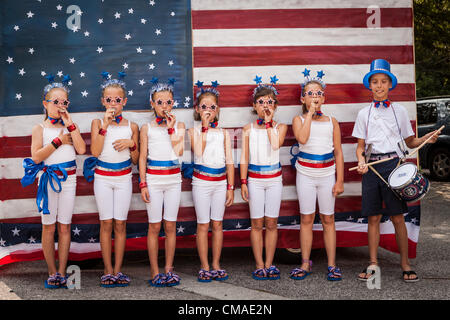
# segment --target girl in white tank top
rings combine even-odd
[[[220,260],[223,241],[223,216],[226,208],[232,205],[234,198],[234,167],[231,149],[231,142],[228,133],[223,129],[218,127],[219,109],[219,91],[214,87],[205,89],[200,86],[197,95],[197,100],[194,112],[194,120],[197,120],[195,126],[188,131],[194,158],[192,184],[192,193],[197,219],[197,232],[196,237],[197,247],[201,265],[198,275],[198,282],[224,281],[229,278],[228,272],[220,267]],[[208,259],[208,232],[211,224],[212,234],[212,260],[211,269]]]
[[[67,282],[66,269],[71,240],[71,224],[76,192],[76,153],[83,154],[86,150],[86,145],[80,134],[79,128],[72,120],[68,110],[69,104],[67,82],[71,77],[65,76],[65,83],[53,83],[53,75],[48,77],[50,84],[44,88],[44,99],[43,103],[47,117],[44,122],[35,126],[32,131],[31,157],[24,160],[25,175],[21,182],[24,187],[33,183],[38,173],[40,174],[37,198],[37,202],[42,221],[42,249],[48,268],[49,277],[45,282],[45,287],[51,289],[66,287]],[[54,236],[56,223],[58,223],[58,251],[59,267],[56,266]]]
[[[138,145],[139,129],[136,124],[124,118],[122,112],[127,102],[126,91],[126,86],[123,80],[124,74],[119,72],[119,79],[107,80],[108,73],[103,73],[105,81],[102,85],[102,103],[106,110],[103,119],[96,119],[92,121],[91,132],[91,150],[93,157],[85,160],[83,173],[90,182],[94,176],[94,192],[100,219],[100,242],[104,266],[104,272],[100,279],[100,285],[107,288],[129,286],[130,278],[121,272],[123,257],[125,251],[126,233],[126,223],[132,195],[132,164],[137,164],[139,153]],[[115,259],[113,267],[111,254],[112,250],[112,233],[114,229],[114,255]]]
[[[336,240],[336,233],[334,221],[334,209],[335,197],[343,192],[343,177],[344,163],[341,144],[341,136],[338,122],[332,117],[323,115],[321,107],[325,100],[325,85],[322,80],[323,72],[318,72],[318,78],[310,78],[308,70],[305,70],[306,81],[302,86],[301,102],[303,103],[303,115],[293,117],[293,131],[299,145],[299,152],[295,155],[297,174],[296,184],[301,216],[300,239],[302,254],[302,266],[291,271],[291,278],[295,280],[301,280],[308,276],[311,271],[312,262],[309,260],[313,237],[313,226],[316,209],[316,201],[318,201],[323,230],[324,241],[328,257],[328,280],[336,281],[341,279],[341,273],[335,262]]]
[[[139,159],[139,166],[141,197],[146,205],[149,222],[149,228],[147,240],[151,277],[149,285],[159,287],[174,286],[180,284],[180,277],[172,271],[176,244],[176,223],[181,196],[181,186],[180,159],[183,154],[184,146],[185,124],[177,121],[175,115],[171,113],[174,101],[173,96],[173,83],[155,83],[150,92],[150,102],[156,119],[147,124],[143,125],[140,131],[140,137],[141,155]],[[166,260],[164,273],[160,273],[158,263],[158,253],[159,247],[158,242],[162,221],[164,219],[165,245],[165,254]]]
[[[258,116],[257,120],[248,124],[243,128],[242,141],[242,149],[240,165],[241,189],[242,198],[249,203],[251,223],[251,241],[256,264],[256,268],[252,275],[255,280],[275,280],[280,278],[280,270],[272,264],[277,244],[277,224],[281,202],[282,188],[282,170],[279,158],[279,150],[283,143],[288,127],[284,124],[278,123],[273,120],[274,113],[277,107],[277,97],[278,93],[274,86],[277,77],[273,76],[271,85],[264,85],[260,84],[255,88],[253,96],[253,107]],[[265,260],[263,260],[263,248],[265,248]],[[265,239],[263,239],[263,230],[265,226]]]

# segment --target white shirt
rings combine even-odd
[[[398,151],[397,143],[404,139],[415,135],[411,125],[407,111],[404,106],[394,102],[387,108],[380,106],[379,108],[375,108],[372,103],[368,106],[360,110],[357,116],[352,134],[353,137],[365,140],[366,145],[372,144],[372,153],[389,153]]]

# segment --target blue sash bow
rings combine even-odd
[[[32,184],[35,180],[37,173],[42,170],[44,171],[39,182],[37,193],[36,202],[39,212],[43,212],[43,214],[50,214],[48,207],[48,183],[50,183],[51,188],[58,193],[62,191],[61,182],[66,181],[68,175],[65,169],[76,166],[76,161],[71,161],[63,163],[50,165],[45,165],[43,161],[37,164],[30,158],[25,158],[23,164],[25,174],[21,181],[22,186],[25,187]],[[57,171],[62,172],[62,178],[59,178]],[[54,187],[56,182],[58,188]]]

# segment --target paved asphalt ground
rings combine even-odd
[[[202,284],[196,281],[196,273],[200,267],[195,249],[177,249],[175,261],[176,271],[182,277],[181,285],[171,288],[152,288],[146,283],[149,278],[149,265],[146,252],[130,252],[126,254],[123,271],[133,279],[130,287],[109,289],[99,287],[99,278],[103,271],[101,261],[90,261],[91,265],[81,265],[81,290],[46,290],[43,286],[47,270],[45,261],[24,262],[7,265],[0,267],[0,300],[22,299],[27,300],[117,300],[187,300],[195,305],[195,300],[263,300],[267,301],[292,299],[297,300],[420,300],[450,300],[450,272],[448,267],[450,263],[450,182],[438,182],[432,181],[431,190],[422,202],[422,216],[417,258],[410,261],[421,279],[418,283],[404,283],[401,279],[401,270],[399,264],[399,256],[383,249],[379,250],[379,259],[381,270],[381,289],[368,289],[366,283],[356,280],[357,275],[368,263],[368,247],[337,248],[337,261],[343,272],[343,280],[335,283],[326,280],[326,256],[324,248],[312,252],[313,272],[305,281],[294,281],[289,278],[289,271],[300,262],[298,257],[279,249],[275,259],[283,277],[277,281],[255,281],[250,276],[254,266],[253,256],[250,248],[224,248],[223,253],[222,266],[230,272],[231,278],[224,283],[216,282]],[[159,263],[163,264],[162,256]]]

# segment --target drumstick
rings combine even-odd
[[[368,163],[365,164],[368,166],[369,166],[380,163],[391,160],[391,159],[395,159],[390,157],[388,158],[383,159]],[[358,169],[359,166],[354,167],[350,168],[349,167],[349,171],[352,171]]]
[[[435,134],[432,135],[428,138],[420,145],[415,149],[412,151],[410,155],[413,155],[414,154],[421,148],[432,138],[437,134],[440,133],[445,126],[446,125],[441,126],[435,133]]]

